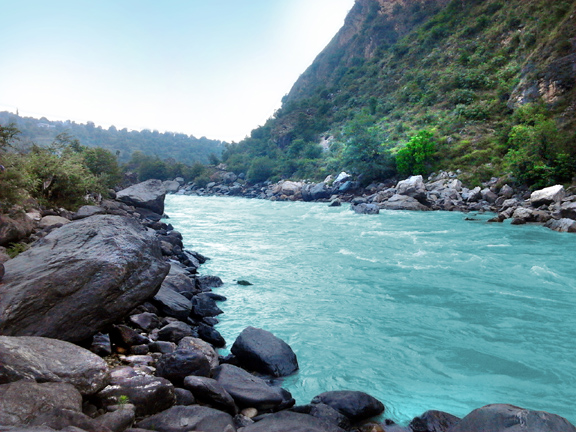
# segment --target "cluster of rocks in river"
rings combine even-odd
[[[364,188],[348,174],[343,172],[335,178],[330,176],[320,183],[285,181],[248,186],[232,172],[220,171],[213,181],[204,188],[198,188],[192,183],[184,185],[183,179],[166,182],[166,186],[174,193],[189,195],[223,195],[286,201],[313,201],[328,202],[333,206],[338,206],[347,201],[355,212],[365,214],[377,214],[382,210],[430,211],[434,210],[472,212],[493,212],[499,214],[490,222],[502,222],[510,218],[512,224],[540,223],[553,230],[564,232],[576,232],[576,195],[574,190],[566,191],[562,185],[558,185],[532,192],[525,190],[516,190],[507,184],[502,185],[502,179],[494,178],[480,186],[471,189],[464,186],[456,173],[446,172],[430,175],[426,182],[420,175],[396,182],[372,184]]]
[[[198,275],[198,268],[207,258],[183,248],[182,236],[161,220],[165,187],[158,181],[148,181],[118,193],[115,200],[106,200],[99,205],[82,207],[76,214],[44,215],[33,230],[36,241],[27,251],[5,262],[5,273],[0,288],[0,431],[135,432],[151,431],[162,432],[347,432],[508,432],[525,431],[576,432],[576,428],[560,416],[506,405],[491,405],[475,410],[462,419],[440,411],[428,411],[405,426],[373,419],[386,411],[383,403],[359,390],[330,391],[317,395],[309,404],[296,406],[291,394],[280,386],[281,378],[298,371],[298,360],[289,345],[265,330],[247,326],[231,346],[231,354],[223,358],[215,351],[226,343],[214,327],[221,312],[216,302],[226,299],[210,290],[222,283],[218,277]]]

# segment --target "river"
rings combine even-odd
[[[573,405],[576,398],[576,264],[576,235],[559,233],[537,226],[485,223],[491,215],[433,212],[382,211],[379,215],[357,215],[346,205],[334,208],[323,203],[279,202],[233,198],[172,195],[166,197],[167,221],[183,234],[185,247],[211,257],[200,272],[220,276],[226,284],[215,290],[229,299],[219,305],[224,311],[217,328],[231,346],[238,334],[248,325],[265,329],[286,341],[297,354],[301,370],[282,383],[301,405],[325,390],[363,390],[386,404],[386,416],[402,424],[432,408],[461,416],[488,403],[507,403],[558,414],[576,424]],[[237,285],[236,280],[248,280],[252,286]]]

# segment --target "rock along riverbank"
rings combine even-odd
[[[152,180],[119,192],[115,200],[105,200],[97,206],[84,206],[76,214],[32,215],[38,219],[31,230],[36,241],[29,250],[4,263],[5,274],[0,287],[0,431],[126,431],[281,432],[352,431],[457,432],[576,431],[562,416],[500,404],[479,408],[461,419],[440,411],[427,411],[404,427],[387,420],[374,420],[374,416],[386,416],[384,404],[357,388],[321,393],[305,405],[296,406],[291,394],[277,385],[279,378],[298,371],[297,354],[284,342],[264,329],[247,327],[232,344],[230,357],[218,356],[216,349],[227,344],[214,326],[222,312],[217,303],[226,299],[211,290],[223,283],[218,277],[199,275],[199,268],[209,258],[184,249],[181,235],[161,219],[166,188],[161,182]]]

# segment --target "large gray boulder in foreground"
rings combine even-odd
[[[93,394],[103,388],[108,382],[108,366],[102,358],[87,350],[71,343],[54,339],[24,336],[20,337],[0,336],[0,383],[12,382],[24,379],[33,380],[40,382],[65,382],[71,384],[81,393],[85,395]]]
[[[269,332],[265,330],[252,327],[246,327],[240,334],[231,348],[231,352],[235,355],[239,363],[244,369],[278,377],[286,376],[291,374],[298,370],[298,362],[295,354],[289,345]]]
[[[155,294],[169,269],[169,265],[163,260],[158,242],[138,221],[120,216],[99,215],[71,223],[53,231],[48,235],[34,244],[28,251],[5,263],[6,274],[0,287],[0,334],[14,336],[30,335],[47,337],[75,342],[83,340],[122,318],[134,308]]]
[[[450,432],[576,432],[576,428],[565,419],[559,416],[540,411],[526,410],[515,406],[503,404],[493,404],[475,410],[463,418],[457,425],[450,429]]]
[[[116,199],[131,206],[144,208],[152,211],[160,215],[162,215],[164,211],[164,203],[166,191],[163,181],[152,179],[129,187],[116,193]]]

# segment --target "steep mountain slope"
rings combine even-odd
[[[388,155],[387,161],[393,165],[395,154],[420,130],[434,131],[435,153],[426,163],[427,169],[463,169],[473,181],[510,171],[520,183],[543,184],[558,181],[569,182],[575,171],[576,134],[576,0],[516,0],[357,0],[342,29],[295,84],[275,116],[243,142],[228,148],[224,156],[233,170],[260,172],[254,179],[261,179],[264,174],[283,177],[321,176],[337,169],[360,169],[351,162],[350,153],[363,151],[362,142],[353,139],[361,124],[380,145],[374,152]],[[330,149],[319,155],[315,147],[319,143]],[[379,175],[390,175],[394,170],[381,170]]]

